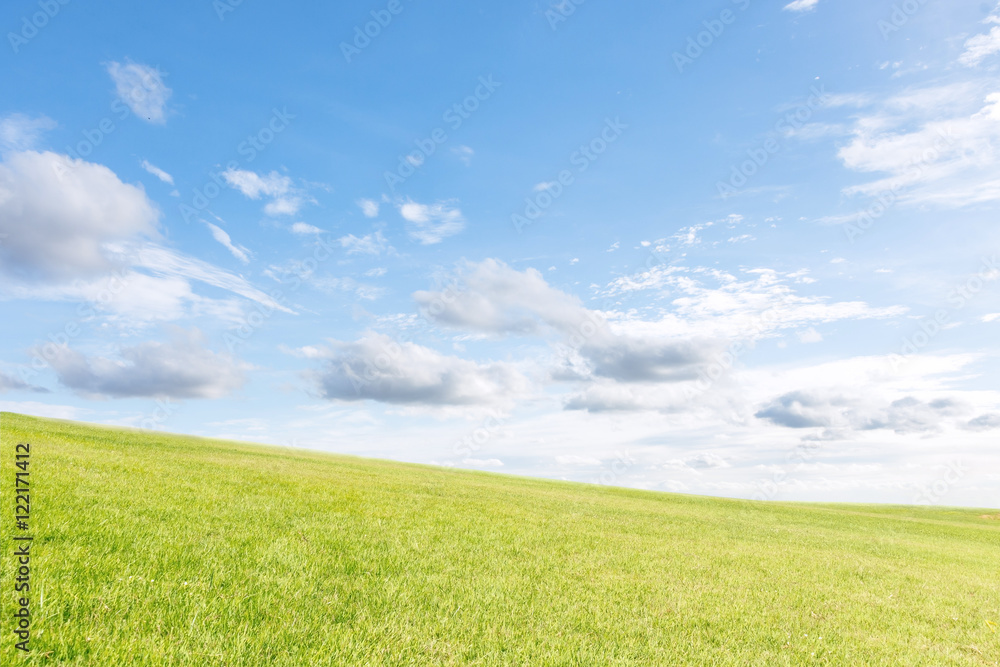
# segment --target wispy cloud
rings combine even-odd
[[[249,263],[251,255],[250,251],[244,247],[233,243],[228,233],[216,225],[211,223],[205,222],[212,234],[214,239],[229,250],[234,257],[245,264]]]
[[[818,5],[819,0],[794,0],[794,1],[784,6],[783,9],[787,11],[800,12],[804,12],[812,10]]]
[[[971,67],[977,66],[990,56],[1000,52],[1000,24],[1000,8],[1000,4],[997,9],[982,22],[988,25],[994,24],[988,33],[971,36],[964,44],[965,49],[959,59],[962,64]]]
[[[378,202],[370,199],[360,199],[357,203],[364,216],[368,218],[374,218],[378,216],[380,207]]]
[[[173,92],[163,81],[163,75],[159,69],[145,65],[133,63],[122,64],[117,62],[112,62],[107,65],[107,70],[115,84],[118,97],[141,119],[154,124],[164,124],[166,120],[166,105]]]
[[[436,244],[451,236],[461,233],[465,226],[465,220],[460,210],[448,201],[440,201],[432,205],[422,204],[410,200],[398,206],[400,214],[409,223],[408,230],[410,237],[424,245]]]
[[[141,167],[149,173],[155,176],[163,182],[172,185],[174,184],[174,179],[169,173],[152,164],[147,160],[143,160],[141,163]]]
[[[0,118],[0,149],[7,150],[25,150],[35,148],[42,134],[47,131],[55,128],[57,124],[51,119],[45,116],[33,117],[17,113]]]
[[[301,193],[293,187],[291,178],[272,170],[269,174],[261,175],[249,170],[231,168],[222,173],[224,180],[232,187],[250,199],[257,200],[263,196],[272,199],[263,207],[266,214],[273,216],[289,216],[297,214],[304,203],[304,199]]]

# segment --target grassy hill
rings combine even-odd
[[[759,503],[636,491],[434,468],[40,419],[4,413],[0,419],[2,574],[0,578],[0,664],[170,665],[999,665],[1000,658],[1000,514],[995,510]],[[30,658],[13,649],[14,443],[31,442],[33,633]]]

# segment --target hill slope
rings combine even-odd
[[[225,665],[800,665],[1000,665],[1000,521],[984,510],[756,503],[633,491],[440,469],[46,420],[4,413],[0,422],[2,573],[0,577],[2,664]],[[14,442],[31,442],[33,637],[28,661],[15,650],[11,628]]]

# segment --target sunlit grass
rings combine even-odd
[[[425,467],[37,419],[3,413],[2,438],[2,663],[110,665],[1000,665],[1000,521],[995,510],[756,503],[624,490]],[[32,442],[33,589],[34,633],[30,658],[16,654],[10,619],[14,596],[11,576],[13,444]]]

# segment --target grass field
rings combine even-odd
[[[0,579],[2,664],[177,665],[1000,665],[1000,513],[996,510],[761,503],[635,491],[417,466],[39,419],[4,413],[1,420],[3,566]],[[13,645],[14,443],[31,442],[32,652],[25,658]]]

